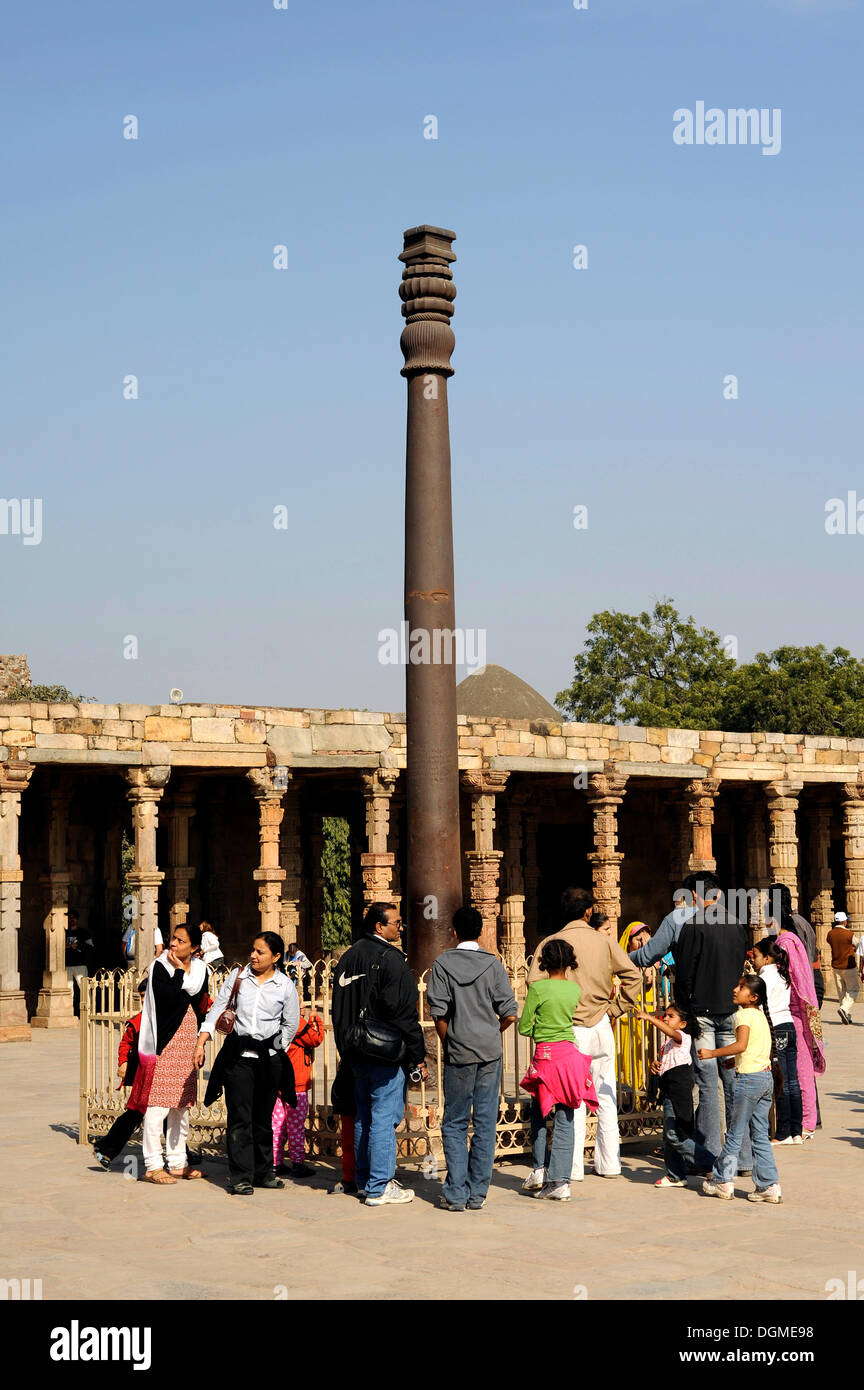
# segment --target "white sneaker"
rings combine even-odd
[[[734,1200],[734,1184],[730,1182],[721,1182],[713,1180],[705,1180],[702,1185],[702,1193],[708,1196],[717,1197],[724,1200]]]
[[[771,1142],[773,1146],[785,1146],[794,1145],[796,1142],[801,1143],[800,1139],[796,1140],[793,1136],[789,1136],[783,1140],[772,1140]]]
[[[774,1184],[763,1190],[755,1190],[747,1194],[747,1199],[752,1202],[763,1202],[773,1204],[778,1204],[782,1202],[782,1196],[779,1184]]]
[[[396,1180],[390,1180],[381,1196],[365,1197],[365,1206],[371,1206],[375,1207],[387,1204],[404,1204],[414,1200],[414,1192],[403,1188]]]
[[[525,1192],[539,1191],[546,1186],[546,1172],[545,1168],[535,1168],[523,1182],[521,1190]]]
[[[554,1201],[567,1201],[571,1200],[571,1196],[568,1182],[562,1182],[555,1184],[547,1184],[542,1191],[536,1194],[537,1197]]]

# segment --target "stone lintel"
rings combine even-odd
[[[489,768],[495,770],[536,772],[573,774],[584,770],[590,773],[602,772],[605,764],[601,761],[581,760],[577,758],[552,758],[491,755],[488,760]],[[627,763],[627,772],[632,771],[633,764]]]
[[[140,766],[144,761],[143,754],[131,751],[62,749],[33,748],[28,750],[28,761],[35,763],[94,765]]]
[[[238,748],[233,748],[220,745],[208,748],[199,744],[194,746],[186,745],[170,749],[168,761],[172,767],[210,767],[214,768],[263,767],[267,765],[267,755],[263,746],[249,745]]]
[[[331,769],[352,768],[358,769],[377,768],[381,765],[378,754],[363,753],[353,754],[349,753],[329,754],[320,754],[303,755],[295,754],[291,759],[291,768],[298,771],[304,768],[327,768]]]
[[[670,778],[676,779],[699,780],[707,777],[710,770],[704,766],[688,764],[650,762],[646,763],[635,762],[627,760],[616,763],[617,770],[631,778],[642,777],[658,781]]]

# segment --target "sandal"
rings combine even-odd
[[[176,1177],[182,1179],[189,1180],[202,1179],[204,1175],[203,1171],[195,1168],[191,1168],[187,1166],[182,1169],[174,1170]]]
[[[163,1169],[156,1169],[145,1172],[144,1181],[159,1185],[172,1185],[176,1183],[177,1179]]]

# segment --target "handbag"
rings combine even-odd
[[[238,967],[238,972],[225,1009],[215,1023],[215,1029],[222,1034],[230,1034],[234,1030],[236,1019],[236,1012],[242,971],[243,967]]]
[[[363,1003],[357,1018],[349,1027],[346,1034],[346,1050],[369,1061],[390,1065],[398,1064],[403,1060],[406,1049],[405,1037],[393,1024],[368,1018],[368,1009],[374,986],[374,972],[380,968],[376,962],[371,969]]]

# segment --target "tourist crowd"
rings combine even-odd
[[[426,1002],[443,1050],[442,1144],[447,1168],[438,1206],[453,1213],[483,1208],[492,1179],[506,1030],[514,1025],[534,1046],[521,1086],[530,1098],[531,1169],[522,1192],[547,1200],[568,1201],[572,1182],[583,1181],[587,1114],[597,1115],[592,1171],[607,1180],[621,1176],[617,1084],[651,1090],[662,1104],[664,1170],[656,1188],[684,1187],[695,1176],[705,1196],[732,1199],[736,1176],[752,1173],[751,1201],[775,1204],[783,1200],[774,1150],[811,1141],[820,1123],[817,1078],[825,1069],[820,1010],[825,988],[813,928],[793,907],[787,886],[774,884],[768,896],[774,913],[761,940],[751,947],[749,929],[729,916],[717,877],[707,872],[686,877],[671,909],[653,935],[643,921],[631,923],[617,941],[589,890],[570,887],[560,898],[560,929],[538,943],[521,1014],[507,973],[497,955],[482,949],[480,912],[465,906],[453,914],[453,945],[438,956],[428,976]],[[120,1085],[130,1088],[125,1110],[95,1150],[106,1169],[140,1126],[146,1181],[163,1186],[203,1177],[197,1156],[188,1153],[189,1114],[211,1038],[225,1035],[210,1072],[204,1105],[225,1095],[229,1193],[243,1196],[313,1174],[305,1154],[305,1128],[314,1051],[324,1040],[324,1025],[313,1004],[304,1014],[299,994],[309,999],[310,961],[269,930],[255,936],[247,965],[230,970],[214,1000],[209,993],[208,966],[223,960],[217,936],[207,923],[176,926],[141,983],[142,1009],[125,1027],[118,1060]],[[358,940],[340,957],[332,978],[332,1027],[339,1060],[330,1101],[342,1127],[342,1180],[333,1190],[362,1196],[369,1207],[409,1203],[415,1193],[396,1182],[397,1130],[404,1114],[408,1085],[427,1079],[427,1045],[418,1015],[418,986],[400,947],[402,923],[395,905],[375,902],[367,911]],[[841,1021],[849,1025],[864,967],[864,953],[840,911],[828,936]],[[647,1029],[658,1033],[659,1053],[647,1045]]]

